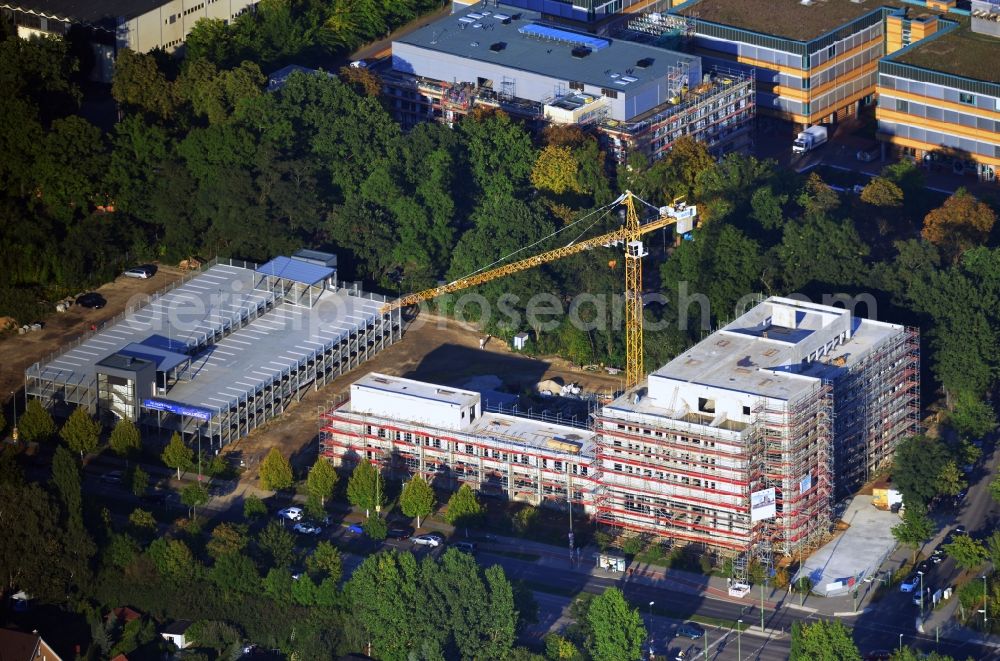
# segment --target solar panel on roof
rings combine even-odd
[[[517,29],[521,34],[564,43],[576,46],[586,47],[596,51],[607,47],[611,44],[609,40],[554,27],[532,23]]]

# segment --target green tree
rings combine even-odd
[[[990,560],[993,566],[995,572],[1000,566],[1000,530],[995,530],[986,540],[985,546]]]
[[[620,661],[624,659],[640,659],[642,655],[642,645],[648,635],[637,609],[631,608],[625,599],[622,591],[616,588],[608,588],[591,601],[587,614],[587,619],[592,635],[588,648],[594,661]]]
[[[261,586],[261,579],[253,560],[240,551],[219,556],[208,574],[208,579],[228,593],[247,594],[254,594],[259,593]]]
[[[925,505],[938,494],[938,477],[942,468],[949,460],[948,452],[940,440],[921,436],[915,436],[906,439],[897,446],[893,467],[893,479],[900,490],[908,507],[915,502]]]
[[[295,541],[292,534],[288,532],[280,522],[272,520],[259,534],[257,540],[258,544],[268,557],[272,567],[287,568],[293,561]]]
[[[174,87],[159,68],[153,55],[135,52],[129,49],[123,49],[117,53],[112,89],[112,95],[118,103],[137,109],[163,119],[167,119],[176,111],[177,103]]]
[[[38,599],[50,599],[57,603],[66,599],[69,578],[65,570],[63,538],[63,526],[59,519],[58,509],[49,496],[38,484],[17,484],[13,482],[0,481],[0,517],[4,532],[0,536],[0,588],[5,594],[15,589],[23,589]]]
[[[366,534],[372,539],[376,541],[381,541],[386,539],[388,529],[386,521],[380,516],[377,515],[372,517],[367,518],[363,525]]]
[[[967,535],[959,535],[954,538],[952,542],[943,547],[948,556],[954,559],[956,564],[960,569],[967,570],[972,570],[982,565],[988,557],[988,552],[985,546],[979,541]]]
[[[863,189],[860,196],[862,201],[873,206],[894,208],[901,207],[903,203],[903,192],[895,182],[883,177],[874,177]]]
[[[213,558],[218,558],[226,554],[242,552],[248,543],[247,526],[243,524],[235,524],[223,522],[218,525],[212,530],[210,539],[205,548]]]
[[[32,399],[27,404],[24,414],[18,418],[18,427],[21,438],[28,443],[48,441],[56,434],[56,426],[51,416],[38,400]]]
[[[488,616],[484,634],[481,638],[483,646],[480,658],[503,659],[513,647],[516,639],[518,618],[513,587],[500,566],[492,565],[484,571],[488,596]]]
[[[101,427],[89,414],[83,407],[76,407],[60,431],[60,435],[71,450],[78,452],[82,458],[84,454],[93,453],[97,449],[100,436]]]
[[[571,149],[567,146],[547,145],[540,153],[533,167],[530,177],[532,185],[537,188],[547,190],[557,195],[567,192],[581,192],[578,181],[578,174],[580,167]]]
[[[851,630],[838,621],[825,621],[821,620],[809,624],[793,623],[790,661],[861,661],[861,655],[851,636]]]
[[[371,510],[379,511],[384,503],[385,493],[382,476],[376,467],[366,460],[362,459],[352,472],[348,483],[347,492],[349,502],[354,506],[365,510],[366,518],[370,516]]]
[[[70,519],[77,519],[82,526],[82,494],[80,468],[78,462],[65,447],[60,446],[56,449],[52,464],[52,481],[55,485],[60,498]]]
[[[545,647],[545,657],[550,661],[579,661],[581,657],[580,653],[576,646],[573,642],[557,634],[552,633],[544,637]]]
[[[135,455],[139,450],[141,446],[141,437],[138,429],[132,421],[126,418],[120,418],[116,423],[109,437],[109,446],[111,450],[121,457],[128,458]]]
[[[464,118],[460,125],[468,155],[469,164],[476,184],[487,196],[517,193],[527,181],[535,161],[535,155],[529,134],[503,111],[483,113],[474,113]]]
[[[267,515],[267,507],[261,499],[255,495],[251,494],[245,497],[243,504],[243,517],[248,520],[259,518]]]
[[[181,502],[189,508],[189,514],[192,519],[197,516],[197,508],[207,503],[210,497],[208,490],[202,483],[198,482],[185,486],[181,491]]]
[[[421,475],[415,475],[404,485],[400,497],[400,506],[404,514],[409,517],[415,517],[417,521],[417,527],[421,527],[421,519],[431,514],[435,504],[435,494],[433,489]]]
[[[168,467],[176,470],[176,476],[179,481],[182,472],[189,470],[193,467],[193,458],[194,454],[193,450],[184,443],[179,433],[174,432],[167,446],[161,456],[163,462]]]
[[[325,500],[333,495],[338,480],[338,476],[336,471],[327,459],[320,457],[310,470],[307,477],[307,490],[310,496],[319,500],[321,506],[325,506]]]
[[[306,560],[306,566],[309,572],[317,576],[323,576],[331,579],[335,582],[339,582],[341,578],[343,569],[341,554],[337,548],[327,541],[323,540],[318,543],[316,549],[310,554]]]
[[[287,459],[273,446],[260,465],[260,478],[262,488],[269,490],[279,490],[286,489],[292,486],[294,482],[291,466]]]
[[[141,466],[136,465],[130,472],[130,480],[129,480],[132,492],[135,496],[142,496],[147,490],[149,483],[149,476],[147,472],[141,468]]]
[[[162,577],[175,584],[188,584],[198,579],[202,568],[189,547],[184,541],[177,539],[168,539],[160,537],[154,540],[149,546],[146,553]]]
[[[933,535],[934,525],[927,515],[926,506],[920,501],[907,502],[901,522],[890,530],[893,536],[899,543],[912,547],[915,562],[917,550]]]
[[[1000,503],[1000,475],[991,481],[988,488],[991,496],[997,503]]]
[[[450,497],[445,514],[445,518],[448,523],[456,527],[476,525],[482,515],[483,510],[476,494],[468,485],[463,483],[457,491]]]
[[[291,597],[292,587],[294,582],[292,578],[291,573],[286,567],[273,567],[268,572],[262,581],[264,594],[277,603],[286,605],[291,603]]]
[[[953,409],[948,418],[949,425],[964,438],[981,439],[998,427],[996,414],[990,404],[982,398],[969,391],[959,391],[953,398]]]
[[[144,509],[136,508],[129,516],[129,521],[131,525],[138,529],[151,530],[155,530],[157,526],[156,520],[152,514]]]
[[[967,487],[967,482],[964,477],[955,460],[950,460],[941,467],[937,477],[936,488],[939,494],[950,496],[954,496]]]

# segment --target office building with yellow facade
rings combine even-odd
[[[878,73],[878,63],[886,51],[887,18],[903,9],[905,4],[892,0],[855,2],[848,0],[692,0],[670,10],[675,19],[685,21],[689,45],[708,65],[723,64],[754,72],[756,79],[758,112],[805,125],[834,122],[857,113],[861,106],[874,103]]]
[[[959,174],[974,174],[982,181],[996,181],[1000,162],[1000,1],[988,2],[974,0],[969,17],[960,16],[955,20],[935,19],[922,21],[921,30],[932,30],[923,40],[912,39],[909,46],[889,43],[890,52],[879,64],[878,138],[895,150],[932,168],[941,168]]]

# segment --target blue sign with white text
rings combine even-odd
[[[152,410],[162,411],[195,418],[207,421],[213,417],[214,412],[210,410],[159,399],[145,399],[142,407]]]

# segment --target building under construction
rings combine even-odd
[[[424,121],[438,121],[451,125],[477,108],[500,109],[535,129],[551,124],[575,125],[594,132],[605,142],[617,162],[623,163],[636,151],[652,159],[662,156],[680,136],[687,135],[706,143],[715,155],[751,147],[751,128],[755,114],[753,77],[733,70],[703,69],[701,57],[628,40],[587,34],[550,21],[537,12],[501,5],[463,9],[393,41],[391,69],[380,70],[386,107],[405,128]]]
[[[594,477],[599,488],[594,500],[600,522],[622,529],[656,534],[724,550],[745,560],[754,552],[767,559],[771,553],[791,554],[809,547],[829,530],[832,503],[836,494],[846,494],[889,461],[898,441],[918,428],[919,355],[917,330],[854,317],[845,309],[772,296],[676,358],[600,411],[596,426],[600,439]]]
[[[596,434],[591,430],[548,420],[484,411],[480,393],[373,373],[363,377],[352,385],[350,399],[339,403],[321,416],[320,453],[337,466],[352,467],[362,459],[377,464],[387,474],[401,479],[420,474],[437,488],[453,490],[466,483],[484,495],[502,497],[536,504],[559,503],[564,506],[569,493],[575,504],[590,512],[594,485],[590,467],[595,453]]]
[[[79,406],[111,423],[124,417],[151,428],[180,432],[185,439],[217,449],[281,414],[293,402],[360,364],[402,336],[401,312],[382,313],[385,298],[342,286],[337,282],[335,255],[304,250],[291,257],[278,257],[263,265],[228,260],[212,262],[198,272],[103,324],[100,328],[26,370],[26,394],[50,407]]]
[[[447,489],[466,482],[486,493],[537,503],[564,502],[567,491],[603,524],[625,532],[645,533],[703,547],[737,558],[738,571],[753,557],[769,562],[772,553],[789,554],[808,549],[829,531],[834,496],[850,492],[890,459],[898,440],[918,430],[919,376],[918,335],[916,329],[858,318],[843,309],[772,296],[676,358],[599,410],[590,429],[584,430],[507,415],[483,413],[478,394],[380,375],[366,376],[352,387],[351,398],[322,415],[321,452],[340,466],[368,459],[396,475],[422,474]]]

